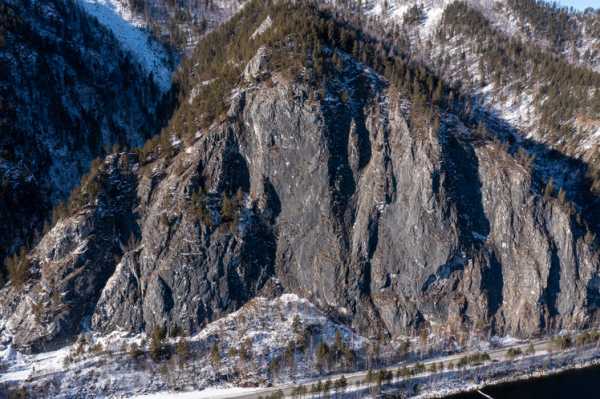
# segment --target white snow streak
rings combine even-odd
[[[99,22],[111,30],[124,49],[128,51],[144,69],[148,74],[152,74],[155,81],[162,91],[167,91],[171,85],[171,69],[168,65],[168,57],[164,48],[158,43],[152,39],[148,32],[143,29],[143,23],[132,14],[130,10],[126,7],[118,0],[78,0],[85,11],[89,14],[97,18]]]

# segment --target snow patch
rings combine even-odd
[[[0,382],[13,381],[24,381],[35,375],[36,369],[45,371],[47,373],[62,371],[64,358],[69,354],[70,347],[65,347],[55,351],[48,352],[32,355],[25,355],[18,352],[14,351],[12,345],[8,345],[4,351],[0,351],[0,360],[9,364],[8,369],[0,375]]]
[[[267,31],[272,25],[272,20],[270,16],[267,16],[266,18],[250,37],[253,40]]]
[[[232,387],[230,388],[208,388],[200,391],[180,392],[161,392],[152,394],[133,396],[132,399],[213,399],[228,398],[232,395],[251,394],[261,390],[254,388],[246,388]]]
[[[167,91],[171,85],[171,69],[168,62],[168,55],[165,49],[144,30],[142,21],[136,18],[131,11],[118,0],[78,0],[83,9],[89,14],[97,18],[101,24],[111,30],[124,49],[128,51],[154,80],[163,92]]]

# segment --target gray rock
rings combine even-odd
[[[597,320],[600,294],[598,250],[596,244],[583,236],[584,231],[570,207],[556,199],[544,198],[529,168],[493,141],[471,139],[467,128],[451,115],[444,117],[437,132],[430,125],[411,126],[406,100],[390,90],[381,79],[356,64],[354,70],[330,85],[343,84],[350,90],[348,101],[336,101],[333,89],[327,98],[316,102],[310,88],[273,74],[272,81],[241,89],[231,105],[228,119],[212,128],[171,160],[160,159],[142,167],[121,157],[108,158],[105,169],[110,190],[84,212],[57,223],[31,255],[42,271],[18,300],[10,287],[2,291],[1,314],[7,321],[3,329],[18,346],[35,349],[69,339],[91,318],[91,329],[104,332],[121,329],[137,332],[160,326],[195,333],[205,324],[239,308],[258,293],[286,290],[305,297],[366,335],[413,335],[423,328],[457,337],[470,330],[522,336],[586,326]],[[47,286],[57,278],[68,307],[60,311],[44,311],[38,320],[30,316],[31,302],[39,303]],[[225,196],[234,203],[232,215],[220,212]],[[357,74],[368,85],[367,94],[356,90]],[[132,232],[138,239],[131,245],[124,244]]]
[[[251,60],[249,61],[244,70],[244,79],[249,82],[259,79],[269,74],[269,51],[266,46],[261,46]]]

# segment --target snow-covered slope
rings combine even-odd
[[[411,8],[417,6],[422,7],[423,13],[423,21],[418,25],[421,37],[425,38],[432,35],[441,18],[443,11],[447,5],[458,0],[394,0],[390,1],[384,0],[374,0],[366,3],[366,15],[379,18],[385,23],[402,23],[404,17]]]
[[[586,66],[596,71],[600,71],[600,36],[598,32],[600,24],[600,15],[598,11],[584,12],[570,12],[569,21],[577,36],[577,40],[566,42],[559,48],[549,40],[548,36],[538,32],[525,15],[519,13],[521,9],[516,5],[526,5],[527,1],[491,0],[371,0],[364,3],[364,11],[366,15],[378,18],[383,24],[402,24],[404,18],[412,7],[420,7],[424,15],[421,23],[416,24],[416,31],[420,39],[429,39],[435,32],[438,26],[445,8],[450,4],[461,1],[478,10],[488,18],[492,25],[510,37],[517,37],[534,43],[547,49],[558,53],[571,63]]]
[[[232,392],[220,389],[235,384],[255,385],[269,380],[288,381],[292,378],[314,374],[313,362],[317,344],[324,342],[333,347],[338,330],[344,343],[357,352],[364,350],[367,341],[347,328],[330,320],[310,302],[293,294],[284,294],[272,299],[257,297],[236,312],[209,324],[197,335],[185,338],[166,338],[165,343],[171,352],[170,362],[156,363],[145,352],[133,357],[132,344],[142,351],[148,350],[150,342],[144,334],[137,335],[115,332],[107,336],[83,334],[77,343],[58,350],[34,355],[19,354],[9,346],[0,352],[0,362],[7,368],[0,378],[0,397],[3,393],[1,383],[12,384],[28,381],[30,392],[38,397],[69,398],[77,397],[124,396],[185,388],[204,391],[193,397],[214,397],[221,392]],[[287,370],[286,362],[280,361],[281,373],[269,372],[274,359],[281,359],[290,344],[305,338],[304,345],[294,353],[295,363],[293,370]],[[177,367],[181,360],[174,346],[181,340],[187,342],[190,352],[190,360]],[[221,359],[218,365],[208,361],[214,344],[218,346]],[[243,347],[245,358],[239,354]]]
[[[119,0],[78,0],[87,13],[95,17],[104,25],[111,30],[123,47],[132,54],[148,74],[151,74],[158,86],[164,91],[168,90],[171,85],[171,75],[174,67],[170,64],[168,53],[165,48],[153,38],[145,28],[143,21],[139,18],[125,5]]]
[[[412,60],[426,65],[447,81],[462,87],[462,91],[476,99],[472,109],[492,117],[492,124],[501,123],[514,134],[517,140],[526,139],[547,145],[572,157],[591,163],[598,159],[600,143],[600,120],[592,108],[582,106],[568,114],[565,106],[552,113],[559,115],[553,124],[543,123],[549,116],[543,105],[548,99],[545,93],[553,87],[558,91],[570,87],[568,95],[581,91],[580,98],[594,96],[594,88],[583,89],[576,77],[565,83],[566,73],[558,73],[552,78],[540,81],[540,74],[534,75],[535,65],[532,60],[513,54],[514,47],[538,49],[548,55],[545,62],[553,63],[555,69],[565,69],[564,62],[573,66],[569,75],[586,76],[584,70],[600,72],[600,37],[597,33],[600,25],[600,13],[595,12],[578,13],[540,3],[535,7],[526,0],[374,0],[365,4],[365,14],[371,18],[376,28],[384,32],[393,32],[404,38],[408,45],[402,48]],[[440,38],[439,34],[445,10],[458,3],[465,4],[483,17],[494,31],[496,43],[486,47],[495,47],[503,60],[500,64],[520,66],[524,71],[500,83],[481,72],[490,69],[490,62],[481,51],[485,39],[474,34],[462,34],[451,29]],[[557,36],[552,35],[563,24],[571,30]],[[546,20],[553,28],[544,29],[535,18]],[[515,69],[508,66],[501,74],[514,73]]]

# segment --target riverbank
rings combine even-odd
[[[542,398],[549,399],[555,399],[572,398],[576,392],[576,398],[596,398],[600,389],[600,366],[596,365],[568,370],[550,374],[545,376],[519,380],[511,382],[488,386],[478,391],[473,391],[459,394],[448,397],[445,399],[483,399],[482,394],[494,399],[501,399],[505,398],[516,399]]]
[[[315,382],[307,382],[297,385],[281,385],[271,388],[266,388],[250,394],[232,395],[228,398],[245,399],[292,397],[319,398],[326,394],[339,399],[372,398],[449,398],[457,394],[467,394],[476,390],[511,382],[524,381],[600,364],[600,350],[594,345],[590,344],[554,352],[552,339],[545,339],[532,344],[518,343],[510,346],[489,350],[484,356],[482,352],[475,352],[456,354],[417,363],[403,363],[380,370],[353,372],[342,377],[345,383],[338,388],[334,388],[341,379],[342,375],[329,376],[324,385],[331,386],[330,390],[316,389]],[[533,347],[533,351],[527,351],[528,347]],[[466,362],[467,357],[472,360]]]
[[[484,391],[492,387],[554,376],[571,371],[592,368],[600,366],[600,349],[595,347],[575,348],[561,352],[540,354],[513,360],[508,360],[459,371],[450,371],[405,381],[398,386],[396,392],[402,392],[407,396],[422,399],[432,399],[439,398],[456,399],[461,398],[465,395],[480,390]]]
[[[599,334],[585,332],[563,341],[566,336],[548,337],[526,342],[514,340],[489,343],[467,352],[450,354],[419,360],[407,359],[381,369],[357,371],[327,375],[320,378],[309,377],[296,383],[286,382],[270,387],[255,385],[250,390],[228,389],[218,391],[222,398],[239,399],[252,399],[276,397],[319,397],[326,393],[339,398],[393,397],[442,398],[502,384],[542,377],[600,364]],[[70,358],[72,351],[65,349],[50,353],[32,356],[28,364],[15,353],[8,354],[15,365],[0,375],[0,380],[15,387],[38,388],[37,397],[69,398],[73,396],[68,389],[81,386],[81,380],[90,381],[85,392],[78,392],[78,397],[97,397],[98,391],[107,396],[123,396],[150,394],[172,395],[174,386],[195,397],[203,397],[203,388],[241,387],[233,381],[226,384],[204,384],[200,386],[186,383],[187,379],[195,378],[196,384],[203,369],[195,366],[195,361],[202,363],[203,358],[197,357],[191,365],[175,367],[171,370],[140,356],[133,357],[130,352],[123,351],[125,341],[138,338],[115,336],[113,341],[103,337],[102,345],[103,351],[88,351],[86,357],[78,360],[66,362]],[[67,389],[51,395],[48,388],[58,383],[66,385]],[[90,347],[97,348],[98,341]],[[567,349],[556,351],[560,346]]]

